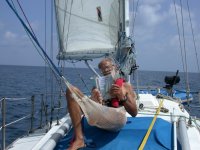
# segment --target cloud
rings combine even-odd
[[[174,70],[174,68],[180,68],[181,60],[179,38],[177,28],[176,14],[175,13],[174,4],[172,3],[161,0],[155,0],[151,1],[143,1],[139,4],[136,19],[134,23],[135,24],[134,31],[134,40],[136,43],[137,57],[139,64],[143,70],[147,70],[149,67],[155,69],[160,68],[168,70]],[[186,48],[188,59],[188,64],[193,64],[189,62],[191,62],[195,55],[194,52],[194,45],[192,39],[190,19],[188,13],[187,6],[182,7],[182,11],[184,22],[184,33],[186,44]],[[181,8],[179,4],[176,4],[176,6],[178,17],[180,33],[182,45],[183,47],[183,31],[181,19],[182,19],[181,14]],[[190,9],[190,14],[194,30],[199,31],[197,27],[197,20],[195,15],[194,10]],[[197,41],[200,41],[200,36],[195,33],[197,50],[199,46]],[[131,12],[131,14],[133,17],[135,12]],[[134,21],[130,21],[130,25],[131,23]]]
[[[187,32],[191,33],[191,24],[188,11],[187,8],[182,8],[181,10],[181,6],[177,4],[175,6],[172,4],[171,3],[170,8],[168,14],[169,20],[170,18],[169,22],[175,26],[177,26],[177,22],[176,17],[178,18],[178,22],[179,28],[183,29],[182,28],[182,22],[183,20],[184,28],[185,32],[187,33]],[[195,21],[196,19],[195,20],[195,15],[191,10],[190,12],[190,18],[191,16],[192,25],[194,29],[197,28],[197,25]],[[178,14],[175,14],[175,7],[176,9],[176,13]]]
[[[148,40],[151,38],[158,38],[158,36],[162,36],[162,38],[173,38],[173,36],[177,34],[177,24],[175,11],[174,6],[172,3],[167,5],[161,1],[160,3],[156,4],[157,0],[154,0],[154,1],[142,3],[139,7],[136,20],[135,23],[135,29],[136,35],[144,40]],[[185,36],[191,36],[191,27],[190,20],[188,12],[186,8],[182,8],[184,25],[184,32]],[[177,13],[178,17],[179,27],[180,34],[183,35],[182,21],[181,14],[181,8],[180,6],[176,4]],[[197,24],[194,20],[195,20],[195,16],[192,11],[190,12],[193,28],[195,29],[197,28]],[[132,13],[132,17],[134,15],[133,11]]]
[[[158,33],[158,30],[163,23],[167,18],[167,12],[162,10],[163,8],[161,4],[161,3],[156,4],[152,5],[153,3],[153,2],[149,3],[143,3],[139,5],[138,10],[135,21],[131,20],[130,23],[132,25],[134,21],[135,31],[134,35],[139,41],[143,41],[144,43],[147,41],[154,39],[156,35],[155,33]],[[133,18],[135,12],[131,12],[131,18]],[[153,1],[155,2],[157,1]],[[132,32],[132,29],[131,30]]]
[[[153,6],[151,5],[144,5],[139,8],[139,12],[144,12],[141,14],[142,20],[143,18],[142,22],[146,24],[148,26],[154,26],[160,23],[163,19],[162,14],[158,13],[161,8],[160,5]]]
[[[137,20],[139,24],[142,24],[148,27],[154,27],[159,25],[169,19],[169,5],[166,5],[165,1],[161,0],[159,0],[159,2],[156,0],[152,1],[145,1],[140,5],[139,6],[137,14],[138,14]]]
[[[18,35],[10,31],[6,31],[4,35],[5,39],[16,39],[17,36]]]
[[[6,47],[8,48],[9,46],[9,50],[15,49],[20,47],[21,48],[26,48],[31,44],[30,40],[27,40],[28,36],[26,39],[24,35],[20,35],[18,32],[18,34],[11,31],[5,31],[1,40],[0,41],[0,46],[2,47]]]

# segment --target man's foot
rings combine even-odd
[[[84,142],[84,140],[74,140],[68,149],[69,150],[78,150],[76,149],[82,148],[86,146]]]

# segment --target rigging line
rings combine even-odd
[[[45,0],[45,7],[44,5],[45,8],[44,9],[45,13],[44,11],[45,15],[44,22],[45,24],[45,28],[44,26],[45,30],[44,28],[45,33],[44,38],[45,42],[44,45],[45,47],[44,48],[46,53],[47,41],[47,28],[46,30],[47,24],[47,0]],[[45,77],[44,75],[45,81],[45,104],[47,100],[47,95],[46,97],[47,93],[47,65],[46,61],[44,61],[45,65],[45,70],[44,68],[45,73]]]
[[[52,61],[53,59],[53,45],[54,47],[53,43],[54,39],[53,41],[53,22],[54,24],[53,19],[53,15],[54,15],[53,11],[54,13],[53,8],[54,4],[54,0],[51,0],[51,47],[50,45],[51,48],[50,49],[51,53],[50,51],[51,59]],[[53,87],[54,83],[53,85],[53,80],[52,81],[52,94],[53,92]],[[53,77],[52,75],[52,80],[53,78]]]
[[[33,40],[28,33],[28,32],[25,28],[25,31],[27,34],[31,42],[39,54],[46,63],[49,63],[47,61],[41,53],[36,45]]]
[[[67,49],[68,45],[69,32],[71,20],[71,14],[73,2],[73,0],[71,2],[70,11],[70,15],[69,13],[70,17],[69,15],[68,28],[67,34],[66,45],[66,51],[68,48]]]
[[[43,58],[45,57],[43,56],[34,42],[27,30],[25,28],[25,31],[31,42],[37,51],[38,53],[46,63],[48,63],[46,59],[47,58]]]
[[[80,73],[77,68],[75,64],[76,63],[72,63],[75,69],[81,80],[86,88],[89,94],[90,93],[91,95],[91,92],[88,87]]]
[[[65,97],[64,91],[62,85],[62,77],[58,78],[58,75],[57,77],[52,69],[52,74],[53,74],[56,80],[59,87],[60,87],[59,96],[60,97],[62,95],[64,95]],[[53,20],[54,22],[53,17],[53,3],[55,6],[55,2],[56,1],[52,0],[52,8],[51,12],[52,12],[51,18],[52,22],[52,26],[51,30],[52,30],[51,32],[52,36],[51,34],[52,38],[52,49],[51,47],[52,51],[52,58],[53,60]],[[52,106],[51,111],[55,110],[55,105],[54,101],[55,97],[55,94],[53,94],[52,93],[52,97],[54,95],[53,104],[52,103],[53,108]],[[61,72],[60,70],[61,74],[63,74],[62,69]],[[60,99],[59,98],[58,102],[59,104],[60,102],[59,103]],[[53,93],[53,89],[52,87],[52,91]],[[52,117],[53,119],[53,114]],[[56,9],[55,10],[56,12]]]
[[[10,3],[9,0],[4,0],[6,1],[8,5],[14,13],[19,20],[22,25],[34,41],[35,43],[40,49],[42,53],[46,59],[45,59],[49,64],[51,69],[55,71],[55,75],[56,73],[59,77],[63,77],[61,73],[60,73],[58,69],[49,57],[45,52],[44,50],[38,41],[34,36],[30,30],[24,22],[17,12]]]
[[[50,65],[46,58],[44,58],[44,57],[41,53],[36,45],[30,35],[29,35],[27,30],[25,28],[25,31],[27,34],[31,42],[39,54],[45,62],[46,64]],[[54,73],[55,79],[57,77]],[[57,80],[58,80],[58,79],[57,78]],[[46,92],[46,94],[47,94],[47,93]]]
[[[37,47],[31,38],[30,35],[28,33],[27,30],[25,30],[34,47],[35,47],[35,48],[38,52],[40,56],[42,57],[43,60],[47,63],[47,61],[45,59],[42,55]],[[28,18],[26,16],[19,2],[18,2],[19,7],[20,6],[20,8],[23,13],[26,19],[26,20],[28,22],[29,26],[32,31],[33,34],[34,34],[35,38],[37,37],[35,36],[33,29],[31,27],[30,23],[29,23]],[[13,7],[15,9],[15,11],[17,11],[16,8],[14,7],[14,4],[13,1],[11,0],[12,4],[13,4]],[[46,48],[45,48],[45,51],[46,51]],[[17,0],[18,1],[18,0]],[[46,28],[45,28],[46,29]],[[56,77],[56,76],[55,77]]]
[[[5,0],[8,5],[14,13],[19,20],[22,25],[27,32],[34,41],[35,43],[41,51],[45,58],[44,60],[47,61],[48,64],[51,70],[53,70],[55,76],[58,77],[55,75],[58,75],[63,81],[70,90],[72,91],[74,90],[71,90],[72,85],[71,87],[71,85],[66,79],[59,71],[58,69],[46,53],[38,41],[30,30],[24,22],[17,12],[14,8],[9,1],[10,0]],[[80,96],[76,91],[73,93],[77,93],[75,94],[80,97]]]
[[[30,40],[37,51],[44,61],[46,65],[47,63],[50,67],[50,64],[47,59],[43,56],[36,45],[33,40],[28,33],[29,32],[25,30]],[[57,82],[59,81],[59,80],[56,75],[54,71],[53,73],[54,77],[55,77]],[[46,90],[46,95],[47,95],[47,91]],[[47,98],[46,96],[46,101],[47,99]]]
[[[25,30],[25,31],[27,34],[31,42],[39,54],[46,63],[46,61],[44,57],[41,53],[36,45],[33,40],[28,33],[29,32]]]
[[[29,21],[28,20],[26,14],[25,16],[25,12],[24,12],[22,7],[21,6],[21,5],[18,0],[17,1],[17,2],[25,18],[25,19],[27,22],[32,32],[36,39],[36,36],[31,26]]]
[[[64,13],[64,19],[63,30],[62,34],[63,32],[63,37],[62,38],[64,39],[65,28],[66,18],[66,13]],[[67,8],[68,0],[67,0],[67,4],[65,0],[65,10],[67,10]]]
[[[56,4],[59,3],[61,1],[57,1],[55,0],[54,5],[55,3],[55,19],[56,21],[55,20],[56,24],[57,33],[61,32],[59,31],[61,30],[58,22],[59,22],[58,12],[57,5]],[[61,40],[61,36],[57,36],[58,44],[59,51],[63,48],[60,48],[64,46],[62,45],[61,47],[61,42],[62,44]],[[60,61],[59,59],[58,63]],[[57,2],[58,3],[56,3],[56,2]]]
[[[137,96],[139,96],[140,87],[139,84],[139,71],[140,70],[136,69],[136,86],[137,92]],[[138,99],[139,101],[139,98]]]
[[[186,71],[185,69],[186,73],[186,91],[188,92],[190,90],[189,83],[188,72],[187,57],[186,47],[185,36],[185,31],[183,17],[183,13],[182,6],[183,8],[182,4],[182,0],[180,0],[181,10],[182,25],[183,32],[182,30],[183,38],[184,52],[185,59],[184,57],[185,61],[185,67]]]
[[[62,60],[60,65],[61,67],[61,73],[64,74],[65,74],[65,62],[63,61]],[[61,96],[64,92],[62,83],[62,79],[59,80],[60,86],[60,94]]]
[[[187,64],[184,63],[183,52],[182,44],[181,40],[180,36],[181,38],[180,31],[178,21],[178,19],[176,7],[175,0],[174,1],[174,5],[176,17],[178,32],[179,37],[179,41],[181,52],[181,56],[182,60],[181,58],[182,61],[183,69],[186,73],[185,66]],[[189,103],[189,93],[187,89],[187,76],[184,74],[186,89],[187,99]]]
[[[181,38],[179,25],[177,11],[175,0],[173,0],[174,4],[176,18],[177,30],[178,28],[177,32],[178,30],[179,40],[179,45],[181,52],[181,57],[182,63],[183,71],[185,71],[185,65],[183,55],[183,50]],[[186,77],[184,73],[185,80],[186,82]]]
[[[139,4],[139,1],[141,0],[137,0],[137,2],[134,15],[133,18],[133,25],[131,33],[131,35],[134,35],[134,31],[136,18]],[[133,5],[133,7],[134,7],[134,6]]]
[[[51,59],[52,61],[53,59],[53,12],[54,0],[51,0],[51,37],[50,48],[51,46],[50,50],[51,52],[50,51]]]
[[[53,96],[54,88],[54,83],[53,76],[53,72],[54,71],[50,70],[50,74],[51,82],[50,81],[51,85],[51,109],[50,124],[51,122],[50,127],[53,121],[54,104],[54,94]],[[51,21],[51,27],[50,25],[51,33],[50,31],[51,35],[50,50],[50,56],[52,61],[53,59],[53,12],[54,0],[51,0],[51,18],[50,23]]]
[[[79,97],[81,99],[85,97],[90,98],[88,96],[84,96],[71,85],[64,77],[63,75],[62,78],[69,90],[72,94],[75,94],[75,96]],[[72,96],[73,96],[74,95],[72,95]]]
[[[140,88],[139,83],[140,85],[139,80],[139,70],[137,69],[134,71],[137,73],[133,74],[133,82],[135,77],[136,79],[135,78],[136,82],[136,92],[137,90],[136,94],[137,98],[136,96],[137,99],[135,99],[139,102],[137,103],[140,104],[140,98],[139,94]],[[138,110],[139,109],[139,105],[137,105]]]
[[[17,11],[14,4],[13,0],[11,0],[13,7],[16,11]]]
[[[178,20],[177,11],[176,7],[175,0],[174,1],[174,5],[176,17],[178,32],[179,37],[179,41],[181,52],[181,56],[183,71],[186,72],[187,71],[186,68],[186,62],[184,62],[184,58],[183,53],[184,53],[183,50],[181,38],[180,30]],[[185,81],[184,79],[186,87],[186,92],[187,90],[187,74],[184,73],[184,75]],[[182,6],[181,4],[181,8],[182,10]],[[182,17],[182,21],[183,23],[183,19]]]
[[[124,35],[120,34],[120,38],[119,36],[118,40],[115,45],[115,53],[116,51],[118,55],[118,52],[120,56],[121,53],[119,51],[119,47],[118,46],[120,42],[120,41],[123,36]],[[117,67],[121,68],[120,67],[119,61],[121,60],[118,61],[114,56],[113,58],[115,63],[116,63]],[[113,52],[113,56],[115,55]],[[118,48],[118,49],[117,50],[117,48]]]
[[[64,60],[63,62],[62,60],[63,64],[63,73],[65,73],[65,69],[64,69],[66,65]]]
[[[131,12],[132,10],[131,16],[128,17],[130,17],[132,22],[131,22],[130,26],[131,28],[130,32],[131,30],[130,35],[130,36],[134,36],[133,35],[134,30],[133,32],[134,28],[133,30],[134,26],[134,19],[135,5],[135,0],[133,0],[133,2],[131,4],[132,9]],[[129,11],[130,13],[130,10]]]
[[[192,34],[194,47],[195,51],[196,58],[197,68],[198,66],[198,71],[200,74],[200,70],[198,57],[196,45],[196,44],[195,40],[196,42],[194,35],[194,31],[192,23],[190,11],[189,4],[188,0],[187,1],[187,5],[188,11],[190,22]]]

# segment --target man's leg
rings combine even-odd
[[[75,138],[74,136],[74,141],[70,148],[68,149],[71,150],[75,150],[81,147],[84,147],[85,143],[84,145],[84,139],[82,129],[81,122],[81,118],[82,112],[77,102],[73,99],[72,94],[70,90],[67,90],[66,95],[68,110],[69,111],[72,122],[74,128]],[[80,90],[74,87],[73,88],[74,92],[75,90],[81,97],[85,96],[80,92]]]

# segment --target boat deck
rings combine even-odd
[[[83,119],[83,123],[84,127],[83,131],[85,136],[85,142],[87,146],[87,147],[81,149],[88,150],[94,149],[97,150],[129,150],[127,149],[137,150],[139,147],[150,125],[153,118],[154,117],[138,117],[134,118],[129,116],[126,124],[123,129],[118,132],[111,132],[107,131],[88,125],[86,119]],[[152,131],[149,138],[150,139],[145,146],[145,149],[156,149],[163,150],[172,149],[173,145],[172,139],[172,125],[168,122],[160,118],[158,118]],[[62,139],[60,141],[57,145],[55,149],[56,150],[66,150],[70,145],[71,140],[72,142],[73,136],[73,129],[72,129],[69,134]]]
[[[182,133],[184,131],[185,135],[184,138],[187,139],[187,143],[192,150],[199,150],[199,141],[200,143],[199,128],[200,122],[192,118],[192,124],[189,124],[189,119],[190,117],[188,113],[180,103],[171,100],[163,99],[164,98],[159,99],[154,96],[150,94],[140,94],[138,104],[144,106],[139,108],[138,115],[134,118],[127,114],[128,120],[124,128],[118,132],[113,132],[107,131],[88,125],[87,121],[83,118],[83,130],[85,137],[85,142],[88,146],[82,149],[89,150],[112,150],[110,149],[117,150],[138,149],[150,125],[162,99],[163,103],[162,110],[157,117],[155,124],[147,142],[144,148],[145,150],[160,149],[158,150],[167,149],[174,149],[174,145],[175,143],[178,150],[179,150],[182,144],[181,140],[184,144],[184,140],[181,139]],[[69,147],[71,142],[73,138],[73,129],[71,129],[71,120],[68,113],[65,117],[60,120],[60,124],[57,126],[56,121],[46,135],[45,133],[40,131],[37,131],[17,140],[8,147],[8,149],[17,150],[25,149],[36,150],[40,149],[41,150],[65,150]],[[187,128],[185,130],[180,130],[180,117],[185,119],[184,123]],[[178,140],[173,140],[174,138]]]

